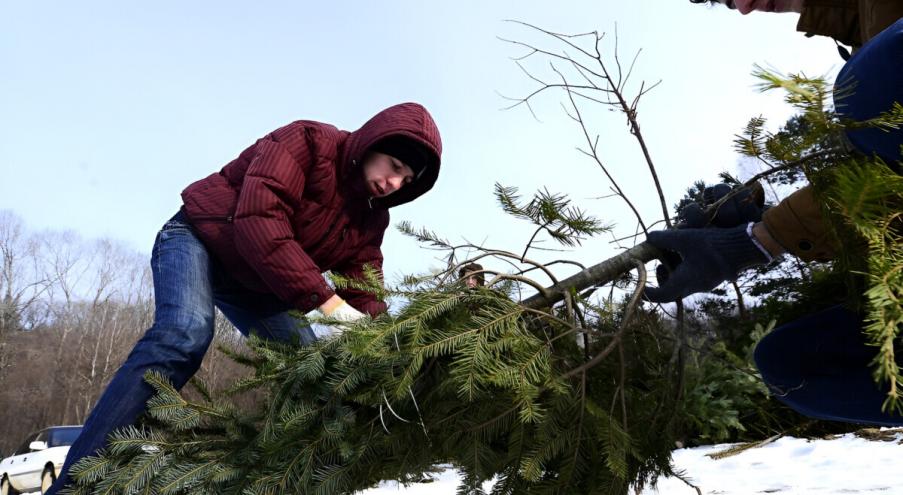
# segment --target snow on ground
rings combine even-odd
[[[808,440],[789,437],[780,438],[775,442],[718,460],[713,460],[705,455],[722,450],[728,446],[712,446],[674,451],[674,463],[705,494],[735,495],[765,493],[794,494],[854,494],[858,493],[903,494],[903,470],[901,466],[903,447],[899,442],[903,435],[897,433],[892,441],[871,441],[849,434],[833,440]],[[696,491],[674,478],[661,480],[655,490],[645,490],[642,495],[695,495]]]
[[[673,457],[674,465],[706,495],[742,495],[765,494],[795,495],[850,494],[903,495],[903,433],[888,435],[890,441],[869,440],[850,434],[832,439],[809,440],[790,437],[783,437],[771,443],[714,461],[706,455],[727,449],[731,445],[720,445],[676,450]],[[385,483],[376,488],[362,492],[361,495],[435,495],[455,493],[457,477],[454,471],[448,470],[432,483],[404,487],[393,483]],[[640,495],[696,495],[696,491],[677,478],[661,479],[655,489],[647,488]]]

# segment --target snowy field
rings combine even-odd
[[[789,495],[854,494],[903,495],[903,433],[888,434],[886,440],[869,440],[850,434],[828,440],[809,440],[785,437],[768,444],[717,460],[712,459],[707,455],[727,449],[730,445],[708,446],[674,451],[674,464],[706,495],[735,495],[774,494]],[[454,471],[447,471],[434,483],[405,487],[390,483],[361,493],[367,495],[422,495],[453,494],[457,481]],[[640,495],[696,495],[697,491],[676,478],[660,479],[657,488],[646,488]]]

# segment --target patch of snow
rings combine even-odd
[[[900,463],[903,458],[903,433],[897,433],[890,441],[869,440],[850,434],[831,439],[812,440],[784,437],[768,444],[717,460],[710,458],[708,454],[720,452],[732,446],[727,444],[675,450],[673,454],[674,466],[705,495],[742,495],[765,494],[796,495],[827,495],[854,494],[903,495],[903,470]],[[382,483],[379,487],[361,492],[361,495],[425,495],[454,494],[459,475],[452,469],[437,475],[435,482],[406,487],[390,482]],[[655,488],[647,487],[640,495],[697,495],[695,490],[677,478],[662,478]]]
[[[770,444],[744,451],[734,456],[713,460],[706,454],[722,451],[731,445],[708,446],[674,451],[673,458],[675,467],[683,471],[686,478],[699,488],[704,495],[733,495],[767,493],[778,493],[783,495],[876,493],[883,494],[903,494],[903,469],[899,469],[903,450],[898,432],[895,441],[871,441],[849,434],[833,439],[808,440],[790,437],[783,437]],[[661,479],[655,489],[647,488],[641,495],[696,495],[696,491],[677,478]]]

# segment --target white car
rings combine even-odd
[[[30,492],[39,491],[43,494],[49,489],[62,467],[70,446],[81,432],[82,426],[57,426],[44,429],[29,435],[21,446],[11,456],[0,461],[0,495],[14,495],[21,492]]]

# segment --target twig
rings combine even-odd
[[[743,183],[741,187],[737,187],[708,207],[705,212],[705,217],[707,222],[711,220],[717,213],[719,208],[725,203],[747,188],[758,182],[759,180],[781,171],[801,166],[813,160],[836,153],[837,149],[829,149],[812,153],[792,162],[776,166],[755,175]]]
[[[487,284],[488,288],[502,280],[512,280],[524,283],[536,289],[541,294],[548,296],[549,294],[545,287],[533,280],[523,276],[499,274],[489,281]]]
[[[616,192],[627,204],[643,227],[644,232],[647,231],[643,222],[642,217],[637,209],[627,196],[621,189],[617,182],[599,158],[596,145],[591,138],[578,106],[574,100],[572,92],[567,90],[567,94],[575,114],[574,118],[580,126],[586,140],[592,151],[592,153],[584,151],[582,152],[594,160],[609,180]],[[566,80],[564,75],[560,73],[557,69],[553,70],[564,80]]]
[[[643,262],[638,260],[633,260],[634,264],[638,271],[638,283],[628,304],[620,328],[606,348],[589,361],[578,367],[564,374],[562,378],[568,378],[580,373],[593,367],[606,358],[616,347],[620,345],[621,339],[628,327],[636,308],[639,304],[641,296],[645,287],[647,274]]]
[[[706,456],[714,460],[718,460],[736,455],[750,449],[764,446],[772,443],[782,437],[785,433],[780,433],[758,442],[748,442],[733,446],[726,449],[708,454]]]
[[[688,486],[692,488],[696,491],[697,495],[702,495],[702,492],[700,488],[689,481],[683,474],[675,472],[671,474]]]
[[[531,237],[527,243],[524,251],[521,256],[521,261],[525,258],[533,242],[538,234],[543,230],[547,228],[547,226],[552,222],[551,220],[544,223],[536,229]]]

